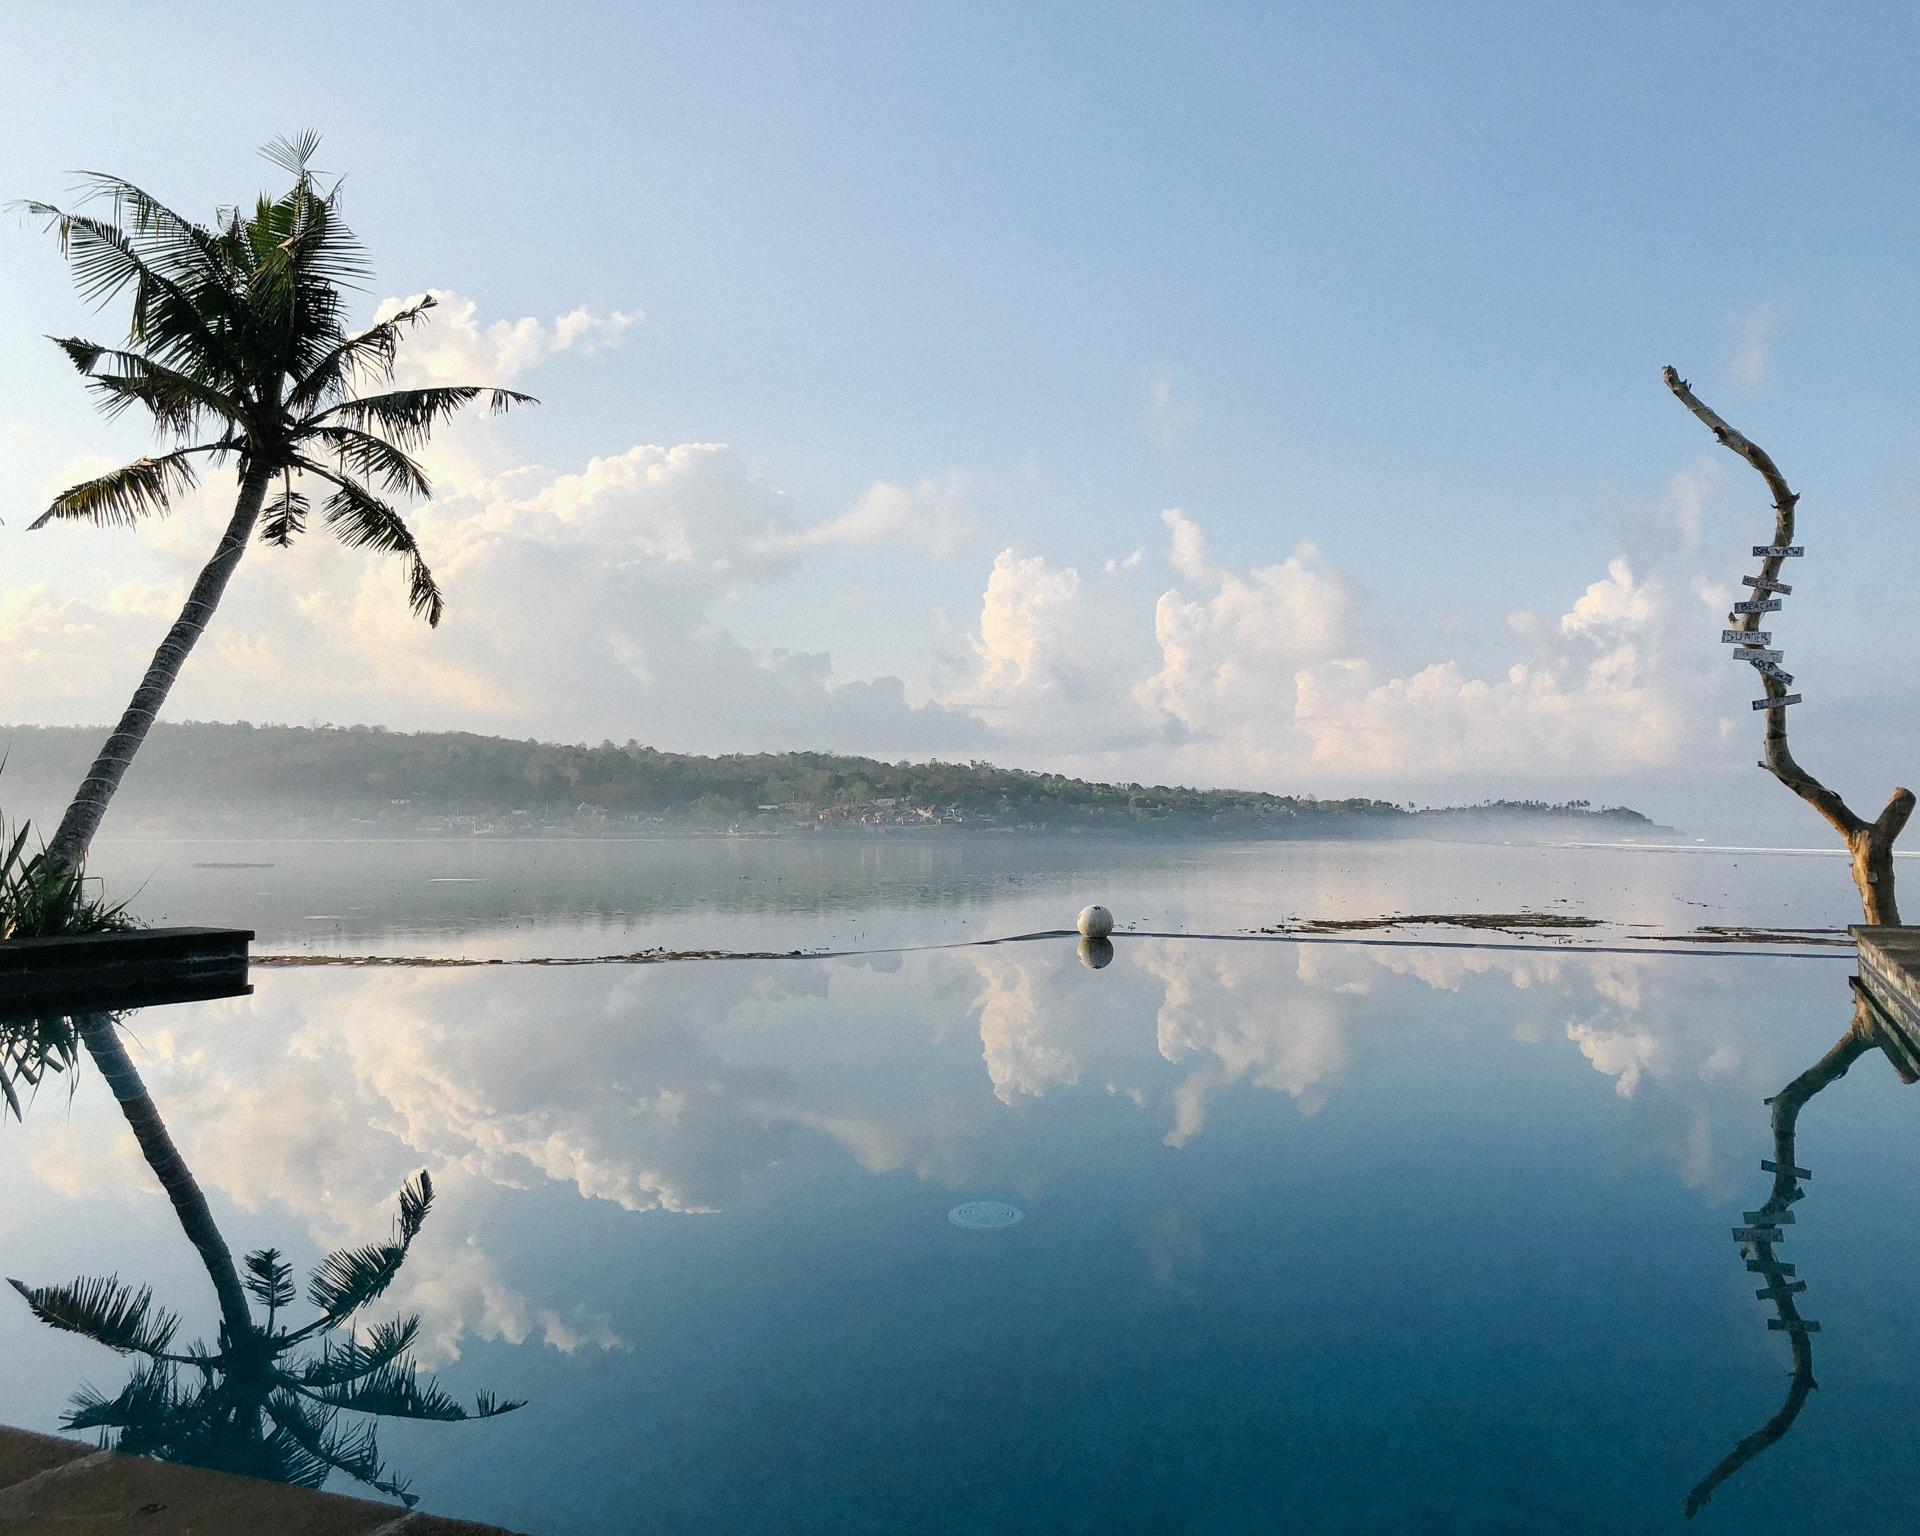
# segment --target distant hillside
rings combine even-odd
[[[666,826],[766,832],[808,827],[1138,828],[1246,835],[1372,836],[1431,830],[1449,818],[1563,818],[1651,828],[1648,818],[1623,807],[1595,810],[1586,802],[1489,801],[1477,806],[1415,811],[1376,799],[1337,800],[1135,783],[1106,784],[973,762],[891,763],[827,753],[735,754],[711,757],[663,752],[636,744],[564,745],[454,733],[401,734],[370,727],[294,727],[188,723],[157,726],[128,776],[108,825],[112,832],[203,830],[225,819],[257,824],[261,814],[347,824],[361,831],[394,835],[426,831],[494,834],[635,831]],[[0,808],[17,815],[17,789],[39,803],[78,782],[105,734],[98,728],[0,727],[7,765],[0,782]]]

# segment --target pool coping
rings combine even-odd
[[[135,1528],[151,1536],[330,1536],[514,1536],[500,1527],[407,1510],[400,1506],[100,1450],[82,1441],[0,1426],[0,1528],[57,1529],[79,1535]]]

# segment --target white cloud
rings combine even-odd
[[[1139,419],[1140,428],[1155,445],[1164,451],[1171,451],[1178,447],[1205,414],[1198,402],[1178,393],[1172,375],[1163,373],[1149,378],[1147,388],[1147,401]]]
[[[1769,365],[1769,347],[1782,310],[1781,300],[1771,298],[1747,310],[1731,312],[1727,319],[1727,331],[1735,350],[1729,369],[1734,382],[1744,390],[1756,390],[1766,381]]]
[[[553,354],[575,350],[588,354],[618,345],[624,333],[645,318],[639,311],[596,316],[580,306],[547,326],[532,317],[483,325],[477,320],[478,302],[448,290],[430,290],[436,305],[402,342],[396,362],[396,382],[403,388],[461,385],[503,386]],[[383,321],[429,296],[420,293],[404,299],[387,299],[376,310],[375,321]]]

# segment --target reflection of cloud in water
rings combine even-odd
[[[1266,985],[1244,989],[1243,983],[1275,968],[1266,955],[1246,955],[1238,948],[1153,940],[1141,942],[1134,955],[1140,968],[1164,982],[1165,994],[1158,1016],[1159,1053],[1172,1064],[1202,1058],[1174,1092],[1174,1125],[1164,1138],[1167,1146],[1183,1146],[1203,1129],[1213,1094],[1242,1080],[1290,1094],[1309,1115],[1323,1105],[1333,1081],[1345,1071],[1350,1056],[1340,1003],[1331,997],[1294,988],[1289,997]]]
[[[450,1210],[484,1208],[493,1189],[563,1182],[629,1210],[717,1210],[747,1177],[778,1158],[791,1132],[793,1080],[781,1070],[729,1061],[707,1040],[707,1026],[747,999],[824,986],[817,967],[789,968],[775,977],[731,967],[729,975],[627,977],[610,989],[603,978],[477,978],[448,974],[311,977],[198,1011],[190,1031],[158,1011],[131,1020],[132,1046],[201,1179],[250,1211],[275,1201],[302,1218],[321,1246],[369,1241],[384,1234],[395,1173],[427,1163]],[[569,1305],[539,1306],[506,1284],[482,1246],[450,1223],[422,1234],[423,1256],[403,1278],[403,1304],[423,1312],[430,1360],[454,1358],[463,1332],[515,1342],[536,1336],[560,1349],[619,1344],[604,1320]],[[67,1195],[158,1193],[122,1129],[108,1154],[69,1159],[71,1136],[37,1137],[30,1164],[45,1183]]]
[[[1602,1030],[1589,1023],[1569,1023],[1566,1027],[1567,1037],[1577,1043],[1581,1051],[1599,1071],[1615,1078],[1615,1090],[1621,1098],[1632,1098],[1640,1082],[1642,1070],[1652,1065],[1660,1050],[1659,1044],[1646,1030],[1636,1029],[1630,1032]]]
[[[246,1209],[285,1208],[326,1248],[381,1238],[394,1185],[424,1162],[442,1189],[447,1222],[427,1228],[402,1304],[424,1311],[433,1360],[450,1358],[464,1335],[604,1347],[616,1342],[606,1322],[575,1309],[576,1296],[522,1295],[481,1239],[509,1191],[560,1183],[627,1211],[705,1212],[733,1205],[741,1185],[811,1132],[833,1139],[859,1167],[948,1185],[1025,1187],[1034,1141],[1061,1098],[1083,1081],[1137,1133],[1183,1148],[1204,1132],[1220,1094],[1249,1087],[1288,1095],[1311,1116],[1364,1064],[1457,1049],[1483,1071],[1602,1072],[1620,1099],[1593,1083],[1594,1101],[1633,1132],[1631,1155],[1661,1157],[1689,1184],[1717,1191],[1727,1180],[1714,1140],[1725,1109],[1776,1087],[1784,1065],[1741,1025],[1741,1010],[1773,961],[1126,940],[1113,967],[1087,972],[1067,944],[908,957],[894,974],[825,963],[659,966],[624,972],[267,972],[255,997],[132,1019],[133,1048],[199,1177]],[[42,1183],[67,1195],[159,1196],[123,1127],[99,1119],[113,1107],[84,1092],[71,1115],[30,1115],[25,1159]],[[1011,1106],[1030,1122],[1016,1138],[996,1132]]]
[[[1010,1106],[1021,1096],[1041,1098],[1051,1085],[1077,1085],[1081,1068],[1072,1054],[1045,1044],[1039,1039],[1046,1022],[1035,996],[1034,978],[1026,965],[1000,956],[982,956],[974,959],[984,987],[971,1005],[979,1013],[983,1052],[996,1097]]]

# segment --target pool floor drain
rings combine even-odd
[[[955,1225],[968,1228],[987,1229],[1010,1227],[1024,1220],[1024,1212],[1009,1204],[987,1201],[972,1201],[956,1206],[949,1213],[949,1220]]]

